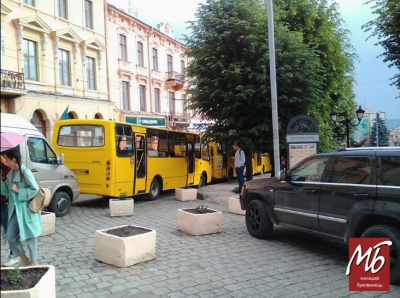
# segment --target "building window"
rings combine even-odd
[[[167,65],[168,73],[172,73],[173,71],[173,57],[171,55],[167,55]]]
[[[175,97],[174,92],[170,92],[168,93],[169,101],[169,109],[170,115],[174,115],[175,113]]]
[[[59,84],[61,85],[65,85],[69,86],[70,84],[70,72],[69,74],[70,67],[69,56],[69,52],[64,50],[59,50],[58,53],[59,53],[58,57],[59,61]]]
[[[183,60],[181,60],[181,72],[183,75],[185,68],[185,61]]]
[[[62,18],[67,19],[67,0],[58,0],[58,16]]]
[[[155,48],[154,47],[152,51],[153,57],[153,70],[158,70],[158,50]]]
[[[142,111],[146,111],[146,103],[145,86],[143,85],[139,85],[140,104],[140,110]]]
[[[89,89],[96,90],[95,77],[95,59],[90,57],[86,57],[86,63],[87,89]]]
[[[35,1],[33,0],[24,0],[23,3],[33,6],[35,6]]]
[[[156,113],[160,113],[160,89],[156,88],[154,88],[154,97],[155,107],[155,111]]]
[[[140,66],[144,66],[143,59],[143,44],[141,42],[137,42],[137,46],[138,60],[138,65]]]
[[[125,36],[121,34],[119,35],[120,43],[120,56],[121,60],[127,61],[127,47],[126,36]]]
[[[24,66],[24,75],[26,79],[37,80],[38,80],[37,75],[37,58],[36,47],[36,43],[32,41],[23,39],[23,44]]]
[[[188,103],[186,94],[182,94],[183,108],[183,112],[187,114],[189,113],[188,108]]]
[[[40,112],[36,110],[33,114],[32,118],[30,121],[46,138],[47,133],[46,132],[46,123],[41,113],[42,112]]]
[[[123,109],[126,110],[130,110],[130,97],[129,86],[129,82],[123,81],[122,82],[122,91]]]
[[[93,29],[93,9],[92,2],[90,1],[85,0],[84,4],[85,6],[85,27],[90,28],[88,29]]]

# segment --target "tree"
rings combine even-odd
[[[379,147],[389,146],[389,142],[388,131],[386,124],[386,121],[384,120],[379,116],[378,117],[378,129],[376,123],[376,117],[373,121],[373,124],[371,128],[370,141],[371,146],[378,147]],[[378,146],[377,145],[377,128],[378,130]]]
[[[366,5],[373,3],[372,9],[374,14],[378,15],[376,19],[370,21],[361,27],[367,32],[371,32],[371,35],[367,38],[376,37],[379,41],[374,45],[380,45],[384,48],[384,52],[379,57],[384,57],[383,62],[389,62],[389,67],[395,67],[400,71],[400,5],[399,0],[370,0],[365,3]],[[395,85],[400,90],[400,73],[398,73],[392,78],[393,82],[391,85]]]
[[[266,7],[258,0],[210,0],[205,4],[200,4],[196,15],[198,20],[191,23],[192,35],[185,38],[188,48],[187,54],[192,60],[185,73],[189,85],[188,92],[191,96],[190,108],[196,111],[206,119],[215,122],[207,127],[205,134],[224,144],[239,143],[246,153],[247,173],[252,173],[251,164],[252,153],[264,151],[272,152],[272,130],[269,67],[267,15]],[[301,34],[291,32],[284,26],[277,24],[275,28],[276,32],[277,81],[281,85],[279,118],[282,123],[288,123],[291,118],[299,113],[306,113],[308,104],[319,99],[318,84],[319,63],[316,55],[308,46],[303,43]],[[286,126],[280,125],[280,135],[284,137]],[[281,138],[283,147],[285,138]]]

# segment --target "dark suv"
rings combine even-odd
[[[287,172],[282,172],[279,179],[275,178],[260,179],[246,182],[245,187],[240,197],[241,208],[246,211],[246,225],[250,234],[257,238],[266,238],[271,235],[274,225],[284,225],[324,234],[342,239],[346,242],[353,237],[378,238],[382,237],[390,238],[393,244],[390,249],[390,277],[391,283],[400,283],[400,148],[389,147],[387,148],[357,148],[331,153],[313,155],[303,160]]]

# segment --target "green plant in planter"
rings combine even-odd
[[[189,185],[185,185],[184,188],[185,189],[189,189]]]
[[[120,200],[126,200],[127,198],[127,192],[121,192],[118,198]]]
[[[21,272],[19,268],[20,267],[16,267],[15,269],[9,271],[9,277],[11,281],[11,282],[15,283],[19,283],[20,282],[22,277]]]
[[[206,213],[208,210],[208,206],[200,205],[202,206],[199,206],[195,208],[196,212],[201,213]]]

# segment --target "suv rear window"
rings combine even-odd
[[[396,186],[400,187],[400,157],[381,157],[381,185]]]
[[[371,161],[370,157],[339,157],[335,159],[335,161],[331,175],[329,181],[329,182],[336,183],[359,184],[371,184]]]

